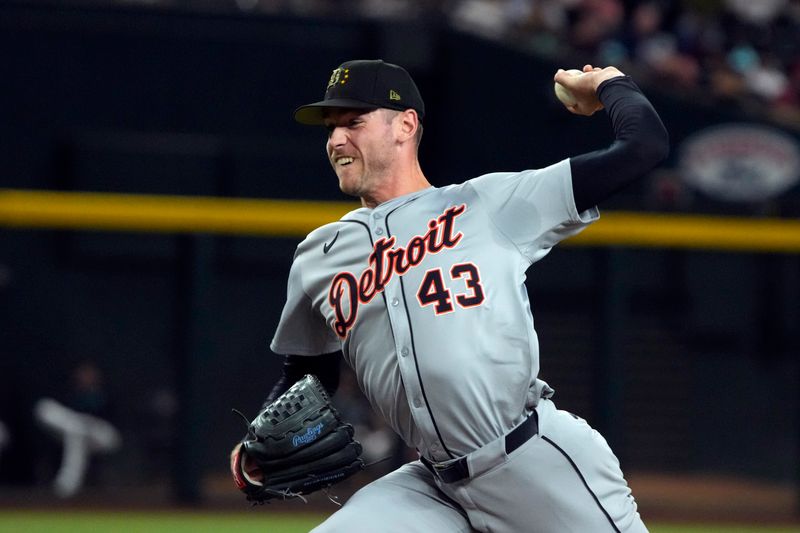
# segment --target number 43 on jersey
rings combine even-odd
[[[461,263],[451,266],[449,273],[449,278],[447,282],[441,268],[436,268],[426,271],[417,293],[417,299],[422,307],[433,305],[436,316],[454,311],[453,298],[453,292],[450,287],[458,280],[464,279],[465,292],[455,294],[455,301],[460,307],[465,308],[477,306],[484,302],[485,296],[477,266],[471,263]]]

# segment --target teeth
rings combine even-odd
[[[340,165],[347,165],[353,162],[354,161],[354,157],[341,157],[336,159],[336,163]]]

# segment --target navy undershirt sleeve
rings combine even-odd
[[[316,356],[287,355],[283,365],[282,374],[263,403],[262,408],[269,404],[288,389],[297,381],[307,374],[314,374],[332,397],[338,388],[340,375],[340,363],[342,352],[339,351]]]
[[[606,80],[598,86],[597,94],[611,120],[615,136],[614,142],[607,148],[575,156],[570,158],[573,191],[576,206],[579,212],[593,207],[623,187],[643,176],[666,158],[669,150],[668,134],[656,111],[634,82],[627,75]]]

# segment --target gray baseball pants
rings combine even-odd
[[[419,461],[410,463],[362,488],[337,512],[315,529],[312,533],[462,533],[471,532],[502,533],[647,533],[617,459],[603,437],[583,420],[565,411],[558,410],[550,400],[542,399],[537,407],[539,432],[510,454],[505,454],[504,439],[499,439],[468,455],[470,477],[450,484],[442,483]]]

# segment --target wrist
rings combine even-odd
[[[602,76],[597,78],[595,86],[595,91],[599,98],[603,88],[612,83],[625,79],[630,79],[630,77],[621,73],[610,74]]]

